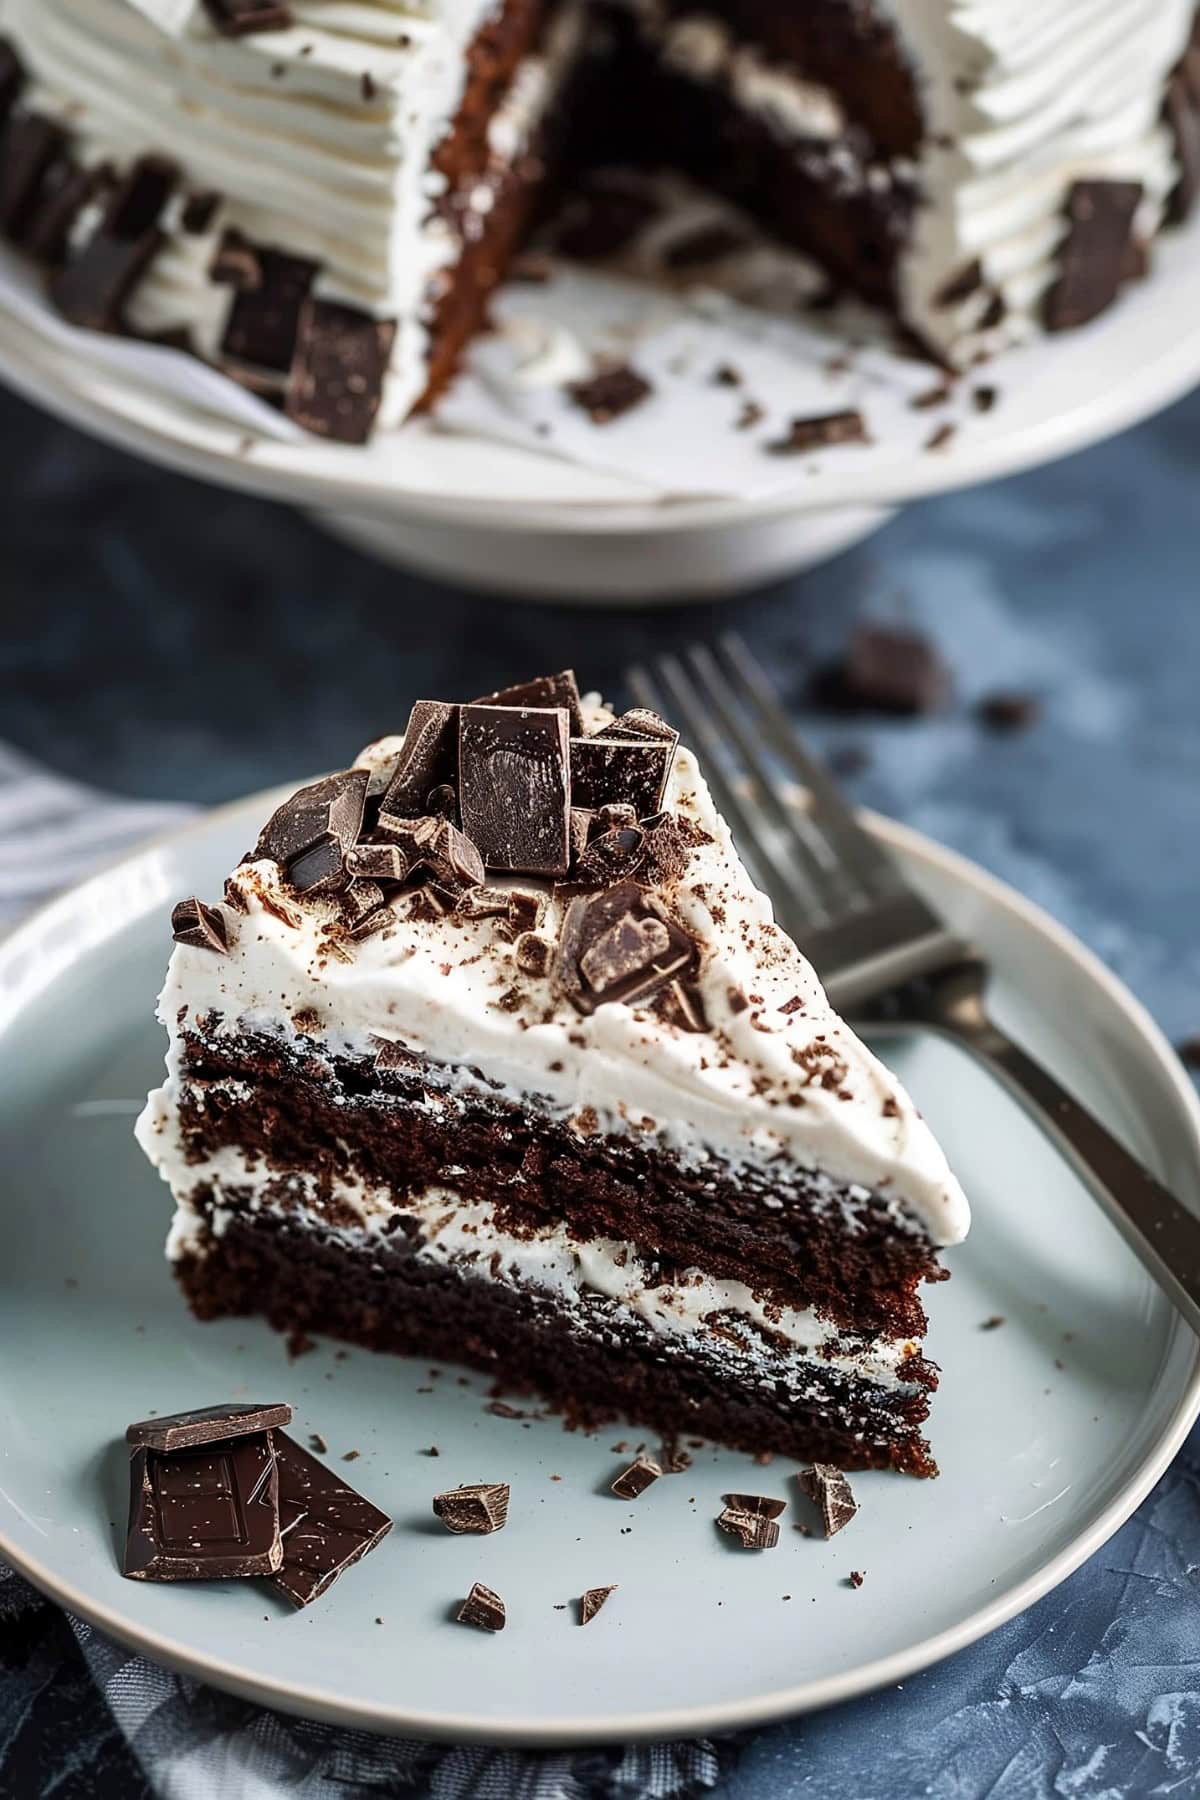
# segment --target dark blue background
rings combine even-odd
[[[587,682],[619,695],[620,670],[632,659],[734,619],[779,678],[809,733],[829,747],[853,743],[871,754],[854,792],[984,863],[1055,913],[1113,965],[1177,1040],[1200,1028],[1200,395],[1114,442],[1018,480],[912,507],[869,543],[824,568],[729,604],[630,615],[567,611],[464,595],[362,561],[286,510],[167,475],[91,443],[0,395],[0,734],[61,770],[134,795],[214,801],[346,759],[369,735],[401,727],[417,694],[470,695],[541,668],[574,662]],[[1089,1800],[1200,1793],[1200,1436],[1131,1522],[1058,1592],[981,1644],[896,1690],[723,1747],[722,1800]],[[49,1607],[5,1606],[0,1585],[0,1794],[137,1795],[142,1785],[82,1667],[70,1633]],[[820,717],[805,705],[808,680],[861,614],[906,618],[934,634],[957,675],[956,705],[933,721],[901,722]],[[981,729],[972,705],[995,688],[1034,690],[1042,719],[1022,734],[1000,738]]]

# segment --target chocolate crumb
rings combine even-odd
[[[924,446],[925,450],[931,452],[939,451],[947,446],[957,434],[957,426],[952,422],[945,422],[936,428],[927,440]]]
[[[429,1457],[440,1457],[440,1451],[438,1446],[433,1445],[418,1451],[418,1453]]]
[[[596,1616],[618,1584],[612,1584],[607,1586],[588,1589],[582,1595],[579,1602],[580,1610],[579,1624],[584,1627]]]
[[[848,1578],[850,1586],[855,1589],[861,1588],[865,1579],[864,1571],[852,1570]]]
[[[999,393],[997,387],[990,385],[981,385],[973,389],[971,397],[973,406],[978,413],[985,414],[993,410],[999,398]]]
[[[567,392],[574,403],[587,413],[595,425],[604,425],[622,416],[646,400],[653,392],[652,384],[627,363],[601,372],[588,379],[569,385]]]
[[[766,449],[771,455],[782,456],[797,455],[827,447],[850,444],[866,445],[870,440],[863,414],[857,409],[847,409],[829,414],[793,418],[784,436],[767,444]]]
[[[1039,699],[1034,694],[1010,690],[998,690],[981,698],[976,707],[976,714],[980,722],[990,731],[998,734],[1019,732],[1028,728],[1038,721],[1041,709]]]
[[[432,1501],[433,1510],[451,1532],[459,1534],[489,1535],[503,1528],[507,1520],[510,1495],[509,1483],[491,1482],[462,1487],[437,1494]]]
[[[505,1628],[506,1621],[506,1609],[504,1601],[492,1590],[481,1583],[475,1582],[456,1615],[458,1621],[490,1632],[497,1632]]]
[[[309,1440],[311,1448],[316,1452],[323,1455],[328,1453],[329,1447],[328,1442],[321,1433],[310,1433]]]
[[[355,1448],[343,1454],[342,1460],[348,1462],[356,1460],[360,1458],[361,1452]]]
[[[657,1464],[639,1457],[612,1482],[610,1492],[623,1499],[635,1500],[660,1477],[663,1471]]]
[[[994,1330],[1004,1325],[1006,1321],[1005,1316],[996,1314],[990,1316],[982,1322],[980,1329],[987,1331]]]

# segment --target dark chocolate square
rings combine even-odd
[[[275,1576],[275,1585],[296,1607],[304,1607],[326,1592],[344,1571],[375,1548],[392,1527],[391,1519],[356,1491],[336,1471],[312,1455],[283,1432],[274,1433],[279,1482],[279,1504],[283,1545],[283,1562]]]
[[[568,760],[568,712],[562,708],[523,709],[480,705],[461,708],[459,753],[460,807],[464,830],[476,846],[488,870],[550,875],[565,874],[569,859],[570,778]]]
[[[301,309],[285,405],[289,417],[316,434],[347,443],[362,444],[370,437],[381,402],[396,331],[395,321],[380,320],[352,306],[309,298]]]
[[[162,1581],[222,1578],[274,1574],[282,1562],[277,1465],[270,1432],[261,1432],[224,1443],[214,1443],[163,1453],[145,1447],[135,1448],[130,1461],[130,1509],[124,1573],[134,1579]]]

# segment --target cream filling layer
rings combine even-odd
[[[283,1175],[229,1147],[198,1163],[184,1161],[174,1115],[164,1107],[146,1109],[137,1126],[139,1142],[177,1198],[177,1208],[166,1250],[171,1260],[203,1252],[208,1232],[220,1238],[236,1209],[221,1202],[223,1194],[254,1212],[281,1211],[295,1224],[310,1210],[309,1225],[359,1241],[365,1250],[398,1217],[415,1222],[421,1259],[451,1269],[465,1278],[551,1294],[572,1313],[585,1309],[589,1295],[600,1295],[665,1339],[713,1340],[722,1351],[773,1365],[781,1357],[790,1366],[805,1363],[889,1389],[908,1387],[899,1372],[904,1359],[920,1347],[909,1340],[853,1337],[808,1309],[780,1308],[762,1300],[745,1283],[718,1279],[696,1268],[677,1273],[665,1285],[631,1243],[607,1239],[577,1240],[563,1224],[548,1225],[526,1236],[499,1229],[491,1205],[464,1201],[451,1187],[437,1186],[397,1200],[389,1188],[335,1179],[331,1193],[339,1211],[349,1208],[360,1220],[357,1231],[310,1215],[319,1190],[315,1176],[298,1173]],[[215,1203],[212,1215],[203,1219],[189,1198],[201,1186],[212,1187]],[[281,1209],[267,1190],[285,1180],[292,1205]],[[712,1327],[726,1328],[718,1340]]]

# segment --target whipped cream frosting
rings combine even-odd
[[[535,1093],[540,1105],[585,1133],[600,1128],[660,1143],[694,1166],[718,1155],[735,1167],[778,1158],[889,1199],[898,1223],[918,1226],[939,1246],[959,1242],[970,1223],[966,1200],[931,1132],[893,1076],[831,1010],[812,967],[773,921],[770,903],[751,883],[690,752],[679,749],[666,801],[703,835],[682,878],[658,890],[701,953],[697,980],[710,1028],[690,1033],[637,1006],[607,1003],[585,1018],[545,979],[521,973],[490,920],[406,918],[347,949],[331,943],[332,903],[296,896],[271,861],[242,865],[230,879],[244,910],[222,906],[231,952],[227,957],[177,944],[158,1007],[171,1037],[165,1104],[178,1100],[180,1037],[196,1022],[231,1034],[243,1026],[295,1038],[298,1027],[340,1051],[372,1056],[380,1039],[393,1040],[442,1064],[481,1072],[514,1099]],[[401,739],[371,745],[362,758],[377,787],[386,782]],[[563,902],[550,895],[541,931],[555,940]],[[593,729],[611,716],[593,708]]]

